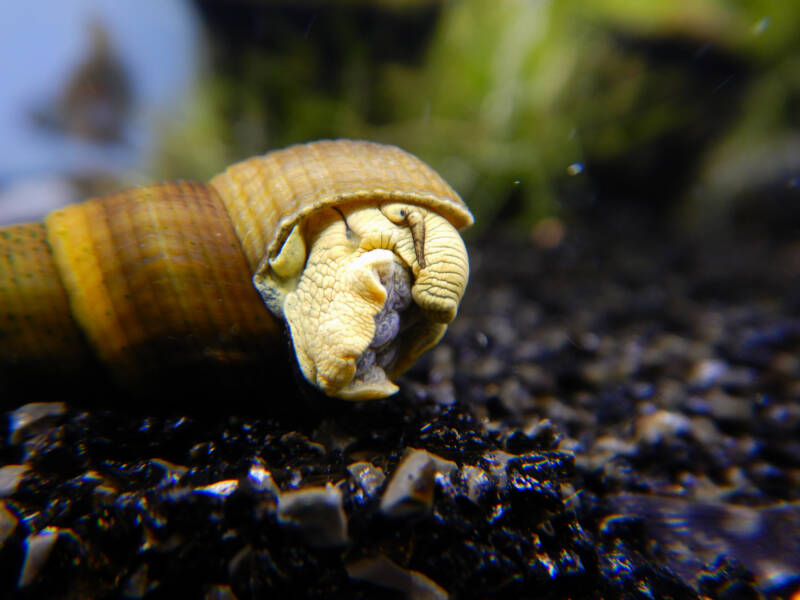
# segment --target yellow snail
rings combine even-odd
[[[327,395],[353,401],[390,396],[398,387],[391,381],[441,338],[456,312],[468,281],[468,255],[458,231],[474,221],[464,202],[428,165],[397,147],[361,141],[335,140],[296,145],[235,164],[206,184],[181,181],[132,189],[51,212],[43,222],[0,228],[0,369],[49,361],[67,365],[84,360],[87,352],[99,358],[116,382],[124,384],[168,368],[267,360],[284,330],[288,329],[299,368],[308,381]]]

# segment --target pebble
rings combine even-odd
[[[280,491],[272,476],[271,472],[267,469],[263,461],[259,459],[252,461],[245,480],[248,488],[257,493],[264,493],[269,494],[277,498],[280,493]]]
[[[432,384],[451,380],[455,373],[455,353],[452,347],[446,344],[440,344],[431,351],[431,367],[428,381]]]
[[[409,600],[445,600],[450,596],[444,589],[431,579],[420,572],[403,568],[383,556],[364,558],[346,565],[348,576],[354,579],[368,582],[380,587],[389,589],[400,593]]]
[[[519,365],[515,365],[513,372],[527,388],[533,391],[551,391],[554,387],[555,381],[552,373],[543,367],[534,363],[525,362]]]
[[[455,463],[434,455],[424,450],[409,448],[393,474],[381,498],[380,509],[385,515],[392,517],[406,517],[428,513],[432,509],[434,488],[437,474],[449,475],[459,469]]]
[[[159,458],[153,458],[149,462],[149,464],[156,468],[156,472],[161,473],[161,478],[160,485],[167,487],[171,486],[178,485],[183,477],[189,470],[188,468]]]
[[[487,333],[496,344],[503,346],[509,346],[517,339],[517,330],[515,324],[511,323],[507,315],[489,314],[480,324],[481,329]]]
[[[692,437],[708,447],[712,447],[724,443],[724,440],[713,420],[704,416],[695,416],[691,418],[691,426],[690,426]]]
[[[9,413],[9,443],[13,445],[19,444],[27,438],[32,436],[41,431],[45,430],[66,413],[66,405],[62,402],[36,402],[26,404]]]
[[[664,410],[659,410],[652,414],[639,417],[636,421],[635,426],[635,431],[636,439],[652,445],[661,442],[666,438],[688,434],[691,429],[691,420],[684,415]]]
[[[728,370],[728,364],[724,361],[712,359],[707,359],[697,362],[692,366],[688,375],[687,382],[691,388],[698,389],[708,389],[718,381]]]
[[[220,497],[225,497],[229,496],[237,490],[239,486],[239,479],[231,479],[229,480],[223,480],[207,485],[194,488],[193,492]]]
[[[459,471],[459,480],[466,489],[467,497],[473,502],[477,504],[481,502],[491,489],[495,487],[487,472],[479,467],[470,465],[464,465]]]
[[[722,422],[734,423],[744,425],[748,423],[754,416],[754,403],[751,399],[727,394],[721,391],[714,391],[705,398],[710,415],[715,419]]]
[[[58,539],[60,531],[57,527],[47,527],[40,532],[29,535],[24,542],[25,548],[25,556],[23,565],[17,583],[17,587],[21,589],[30,586],[40,575],[48,561]]]
[[[430,394],[431,398],[438,404],[443,406],[454,405],[457,401],[456,388],[451,381],[441,381],[440,383],[429,386]]]
[[[355,484],[352,496],[357,502],[364,502],[372,498],[383,484],[385,480],[384,470],[365,461],[359,461],[350,464],[347,468]]]
[[[534,406],[534,400],[528,389],[516,378],[506,378],[502,380],[498,394],[503,407],[509,414],[520,414],[532,410]]]
[[[571,478],[574,474],[575,459],[573,453],[561,451],[548,451],[529,454],[524,454],[509,458],[506,464],[507,474],[517,473],[534,478],[539,482],[550,481],[565,481]]]
[[[507,463],[515,456],[501,450],[494,450],[485,453],[481,458],[481,462],[487,470],[498,488],[505,488],[507,481]]]
[[[29,471],[29,467],[25,465],[7,465],[0,468],[0,498],[13,495],[16,491],[25,474]]]
[[[324,486],[314,486],[282,493],[279,498],[277,516],[280,523],[295,527],[304,541],[312,547],[332,547],[345,545],[348,541],[347,530],[347,518],[344,511],[342,493],[339,487],[328,485]]]
[[[535,339],[518,341],[513,348],[512,353],[513,360],[518,363],[534,364],[539,360],[546,357],[548,350],[541,342]]]
[[[0,552],[4,549],[6,543],[14,534],[19,523],[18,518],[5,502],[0,501]]]
[[[492,380],[496,378],[505,371],[506,367],[505,361],[497,357],[489,355],[477,361],[472,367],[471,373],[480,380]]]
[[[589,456],[595,461],[602,463],[617,456],[632,456],[636,454],[636,447],[634,443],[611,435],[604,435],[595,439]]]

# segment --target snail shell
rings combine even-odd
[[[278,352],[286,321],[300,369],[310,383],[329,395],[354,401],[387,396],[398,389],[391,381],[439,339],[454,316],[468,280],[467,254],[457,230],[472,223],[472,215],[456,193],[427,165],[397,147],[359,141],[337,140],[297,145],[237,163],[206,184],[182,182],[136,188],[54,211],[40,224],[23,224],[0,229],[0,376],[20,366],[55,363],[67,371],[98,358],[119,384],[132,385],[143,377],[168,370],[195,374],[219,365],[264,365]]]

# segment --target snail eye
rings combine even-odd
[[[403,225],[407,220],[408,216],[410,213],[408,206],[398,203],[393,203],[391,204],[387,204],[380,207],[381,212],[392,222],[398,225]]]

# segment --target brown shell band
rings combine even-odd
[[[48,237],[75,318],[97,354],[119,382],[126,384],[160,370],[259,360],[271,354],[280,329],[277,321],[265,308],[251,283],[248,267],[223,205],[212,187],[202,184],[180,182],[137,188],[54,211],[46,219]]]
[[[91,360],[91,354],[70,311],[67,297],[47,240],[45,226],[40,223],[29,223],[0,228],[0,377],[11,375],[2,372],[21,369],[33,370],[33,364],[57,374],[72,371]]]

